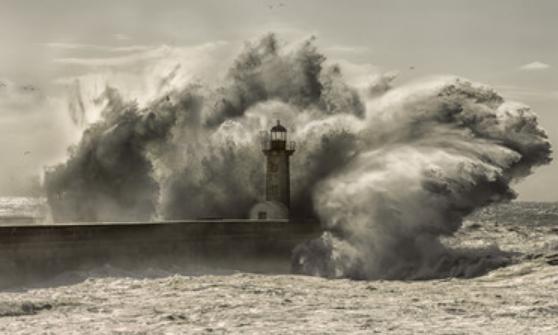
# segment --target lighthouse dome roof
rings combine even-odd
[[[277,120],[277,124],[271,128],[271,131],[274,132],[287,132],[287,129],[281,125],[279,120]]]

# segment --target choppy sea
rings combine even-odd
[[[0,223],[12,223],[14,218],[27,218],[33,221],[43,221],[48,219],[48,206],[45,198],[39,197],[0,197]]]
[[[485,209],[469,217],[461,230],[446,242],[455,247],[470,248],[490,246],[519,255],[512,265],[494,270],[482,276],[470,279],[450,278],[420,281],[358,281],[289,275],[272,275],[245,273],[232,270],[207,269],[189,273],[151,268],[133,272],[106,266],[79,273],[65,273],[51,281],[28,287],[21,287],[0,291],[0,334],[302,334],[558,334],[558,203],[515,202]],[[37,198],[0,198],[0,223],[10,223],[10,218],[32,217],[28,224],[35,224],[49,219],[45,199]]]

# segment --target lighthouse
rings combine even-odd
[[[262,151],[266,158],[266,170],[265,201],[254,206],[249,216],[254,219],[287,219],[289,215],[290,199],[290,169],[289,162],[290,156],[295,152],[295,142],[291,141],[289,142],[287,136],[287,130],[278,119],[276,125],[273,126],[269,132],[265,131],[261,133],[262,147]]]

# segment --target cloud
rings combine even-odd
[[[64,57],[55,59],[54,62],[64,64],[88,66],[98,67],[99,66],[119,66],[152,59],[167,58],[173,56],[192,56],[227,45],[225,41],[218,41],[214,42],[210,42],[195,46],[179,47],[164,45],[148,47],[149,46],[133,46],[113,48],[109,50],[124,51],[132,52],[130,54],[105,57]]]
[[[170,50],[167,46],[162,46],[157,48],[143,52],[129,54],[129,55],[113,57],[66,57],[55,59],[54,62],[57,63],[72,65],[93,66],[114,66],[123,65],[139,61],[157,58]]]
[[[333,45],[326,48],[325,47],[325,51],[329,53],[358,54],[366,53],[370,52],[370,48],[366,47],[359,46],[339,45]]]
[[[78,50],[83,49],[104,51],[107,52],[136,52],[149,50],[154,48],[154,46],[142,45],[132,45],[115,47],[111,46],[97,45],[93,44],[71,43],[53,42],[49,42],[49,43],[42,44],[47,47],[55,49],[70,50]]]
[[[50,48],[63,49],[72,49],[91,48],[95,48],[98,46],[88,44],[74,43],[54,42],[47,42],[49,43],[45,43],[41,44],[43,45]]]
[[[535,61],[530,63],[522,65],[519,69],[521,70],[525,70],[529,71],[534,70],[542,70],[549,69],[551,66],[548,64],[539,61]]]
[[[131,38],[127,35],[123,34],[114,34],[113,37],[118,40],[123,41],[128,40]]]
[[[548,100],[546,99],[554,100],[558,100],[558,91],[554,91],[532,88],[517,86],[505,85],[495,86],[502,94],[506,98],[518,100],[533,99],[541,99]]]

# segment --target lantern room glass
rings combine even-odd
[[[271,134],[271,140],[276,141],[286,141],[286,132],[282,131],[272,131]]]

